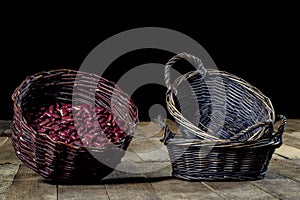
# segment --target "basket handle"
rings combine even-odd
[[[230,138],[231,141],[237,140],[244,135],[251,131],[256,129],[257,128],[267,125],[271,125],[272,121],[267,121],[265,122],[260,122],[251,126],[246,129],[235,135]],[[280,137],[283,133],[285,129],[286,125],[286,117],[282,115],[278,115],[277,117],[276,115],[275,122],[273,123],[277,123],[280,119],[281,120],[281,124],[279,126],[277,132],[273,135]]]
[[[273,140],[274,144],[273,143],[274,147],[275,148],[279,148],[282,144],[282,135],[286,127],[286,123],[287,121],[286,117],[282,115],[277,115],[275,119],[275,123],[276,123],[281,120],[281,124],[279,126],[277,130],[277,132],[275,132]]]
[[[281,136],[283,133],[286,127],[287,119],[284,115],[277,115],[275,120],[275,124],[276,123],[281,120],[281,124],[280,124],[276,133],[274,134],[277,136]]]
[[[267,125],[271,126],[272,122],[271,120],[267,120],[269,121],[259,122],[253,125],[248,127],[245,129],[241,131],[237,134],[236,134],[231,137],[230,138],[231,141],[235,141],[240,139],[241,137],[254,130],[260,127],[262,127],[266,125]],[[252,134],[252,136],[246,139],[247,140],[248,140],[254,136]]]
[[[172,90],[175,91],[176,91],[176,89],[172,87],[170,79],[170,68],[178,61],[182,59],[184,59],[191,63],[192,65],[196,66],[198,71],[202,72],[204,78],[205,77],[206,71],[206,70],[203,65],[202,61],[198,58],[190,54],[183,52],[181,53],[180,53],[171,58],[166,64],[165,67],[165,83],[168,89],[168,92]]]

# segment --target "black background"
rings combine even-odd
[[[132,28],[151,26],[169,28],[178,31],[191,37],[201,44],[212,57],[219,69],[230,72],[246,80],[261,90],[264,94],[270,98],[277,114],[283,114],[290,118],[300,118],[299,105],[297,94],[299,85],[298,70],[299,65],[298,56],[299,51],[298,41],[299,33],[296,29],[299,24],[296,13],[288,9],[293,8],[279,5],[276,10],[266,7],[260,10],[250,9],[246,11],[242,10],[236,13],[229,11],[224,12],[217,15],[218,11],[205,14],[199,11],[195,15],[184,18],[182,13],[173,11],[173,15],[166,19],[164,15],[153,17],[153,11],[148,19],[142,19],[137,13],[129,19],[124,19],[122,12],[112,21],[108,15],[86,15],[79,12],[74,15],[57,16],[57,12],[51,11],[45,13],[43,11],[30,15],[29,11],[12,18],[12,12],[3,18],[2,29],[3,34],[1,43],[2,55],[1,77],[0,82],[1,92],[0,119],[11,119],[13,113],[11,95],[16,87],[29,75],[41,71],[62,68],[78,69],[85,58],[91,50],[104,40],[113,35]],[[151,62],[165,63],[174,54],[149,49],[129,53],[116,60],[111,66],[105,77],[115,81],[127,70],[138,65]],[[136,91],[132,97],[139,108],[140,120],[148,120],[148,108],[155,103],[164,103],[165,88],[146,85]]]

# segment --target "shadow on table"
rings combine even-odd
[[[168,177],[131,177],[119,178],[115,178],[100,180],[84,180],[72,182],[56,181],[45,179],[41,179],[40,181],[44,183],[55,185],[94,185],[113,184],[124,184],[143,183],[159,182],[160,181],[174,179],[174,177],[170,176],[166,176]]]

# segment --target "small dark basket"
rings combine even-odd
[[[165,129],[163,141],[167,147],[172,165],[174,176],[186,180],[251,180],[260,179],[264,177],[274,150],[282,145],[282,136],[286,123],[286,118],[282,115],[275,117],[274,111],[270,100],[262,94],[259,90],[243,80],[229,73],[212,69],[205,69],[200,59],[189,54],[184,53],[180,53],[168,61],[165,68],[165,79],[168,90],[166,97],[167,107],[170,114],[174,117],[175,121],[179,128],[179,133],[175,133],[170,130],[167,125],[163,125]],[[170,67],[180,59],[184,59],[197,66],[198,70],[192,71],[181,76],[176,79],[173,84],[170,84]],[[281,119],[282,121],[277,132],[274,132],[274,123]]]
[[[27,166],[44,177],[55,181],[70,182],[97,181],[108,175],[121,160],[133,136],[138,120],[138,110],[128,95],[121,90],[117,85],[97,75],[84,72],[64,69],[37,73],[28,77],[16,89],[12,96],[14,103],[14,114],[12,126],[13,131],[12,138],[12,144],[19,159]],[[58,141],[53,141],[47,134],[39,133],[30,126],[23,115],[29,111],[33,111],[42,105],[46,105],[52,102],[87,104],[103,107],[113,112],[118,114],[125,123],[127,127],[127,137],[117,144],[108,143],[101,147],[91,147],[75,146]],[[105,161],[105,163],[99,161]]]

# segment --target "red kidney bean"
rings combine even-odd
[[[55,132],[59,130],[60,129],[58,124],[55,124],[53,127],[53,129]]]
[[[47,107],[43,106],[39,108],[37,112],[28,114],[28,120],[35,129],[39,132],[47,134],[55,141],[59,141],[76,146],[89,146],[100,147],[110,142],[113,143],[118,143],[122,141],[127,137],[126,130],[127,129],[125,124],[120,118],[113,115],[113,114],[103,107],[99,107],[85,104],[78,105],[72,108],[72,104],[61,104],[57,103]],[[73,108],[76,112],[76,119],[79,124],[78,131],[74,125]]]
[[[55,136],[57,135],[54,135],[50,136],[52,140],[57,141],[59,141],[59,137]]]
[[[47,131],[45,128],[42,128],[37,131],[43,133]]]
[[[73,131],[77,129],[73,126],[68,126],[68,129],[71,131]]]
[[[74,120],[71,116],[62,116],[61,118],[63,123],[64,122],[65,123],[70,122]]]
[[[54,105],[50,105],[49,108],[49,113],[52,113],[50,114],[54,113]]]
[[[43,126],[48,124],[51,120],[49,119],[45,119],[43,122],[39,123],[39,126]]]
[[[70,107],[70,104],[62,104],[62,108],[66,108]]]
[[[107,121],[110,122],[111,122],[113,118],[112,114],[109,114],[107,118]]]
[[[76,136],[72,135],[70,137],[71,142],[72,141],[76,141],[77,140]]]
[[[119,127],[114,126],[113,131],[117,134],[119,131],[120,130]]]
[[[59,131],[58,134],[58,136],[63,137],[67,137],[68,135],[69,134],[65,133],[65,131]]]
[[[101,124],[105,122],[106,122],[106,118],[105,117],[101,117],[103,118],[100,118],[99,123]]]
[[[41,128],[48,130],[52,130],[54,128],[50,126],[44,126]]]
[[[63,108],[61,108],[57,106],[56,109],[60,114],[62,116],[68,115],[66,114],[68,113],[67,109]],[[72,111],[71,109],[70,113]]]
[[[52,121],[48,123],[47,126],[48,127],[50,127],[54,125],[55,123],[56,122]]]
[[[104,108],[100,107],[95,107],[95,112],[98,113],[105,111],[104,110]]]
[[[46,112],[40,116],[41,119],[45,118],[46,115],[47,117],[47,113]]]
[[[53,113],[52,112],[51,117],[56,118],[62,118],[57,114]]]

